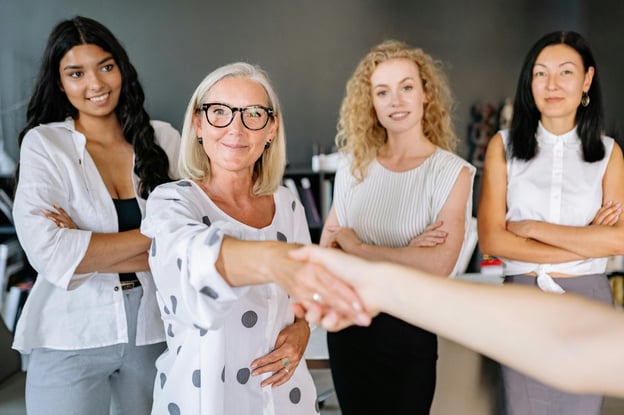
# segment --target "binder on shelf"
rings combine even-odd
[[[304,206],[309,226],[322,226],[322,220],[318,210],[316,202],[311,188],[311,184],[309,178],[305,177],[300,179],[301,185],[301,200]]]
[[[333,193],[333,183],[331,179],[325,178],[322,180],[321,187],[320,195],[321,203],[321,214],[323,222],[326,220],[328,215],[331,208]]]
[[[301,202],[301,198],[295,182],[292,178],[284,178],[283,181],[285,186],[295,195],[297,199]]]
[[[14,333],[16,325],[27,297],[32,287],[33,283],[32,281],[28,282],[19,283],[11,287],[7,295],[3,319],[7,327]]]

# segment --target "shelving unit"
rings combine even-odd
[[[292,179],[292,184],[296,185],[297,192],[304,206],[308,220],[312,242],[319,243],[322,228],[330,208],[333,195],[333,185],[335,172],[323,171],[314,171],[309,168],[289,168],[285,170],[284,179],[284,183],[288,188],[287,181]],[[306,178],[310,182],[310,188],[311,198],[305,194],[302,183],[302,179],[305,183]],[[319,216],[313,213],[315,209]],[[309,205],[313,202],[313,206]]]

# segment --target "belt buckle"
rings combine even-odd
[[[121,282],[121,289],[123,290],[127,290],[135,288],[135,282],[133,281],[130,281],[126,282]]]

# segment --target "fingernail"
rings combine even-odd
[[[362,313],[359,313],[356,318],[356,322],[361,326],[366,326],[368,325],[370,321],[368,316],[366,314]]]
[[[362,311],[362,308],[359,302],[355,301],[352,304],[353,309],[354,309],[359,312]]]

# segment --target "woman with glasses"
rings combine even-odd
[[[20,168],[13,213],[19,240],[38,275],[17,325],[14,347],[22,353],[30,354],[26,385],[26,406],[29,414],[63,415],[68,414],[147,414],[151,410],[155,360],[165,348],[165,339],[147,258],[150,240],[140,233],[139,228],[147,196],[156,186],[174,178],[180,135],[168,124],[150,120],[144,108],[144,94],[135,70],[122,46],[110,31],[98,22],[84,17],[76,17],[58,24],[50,34],[34,90],[28,105],[26,126],[20,135]]]
[[[303,207],[293,194],[280,184],[285,164],[285,135],[279,101],[266,73],[257,67],[243,63],[234,63],[217,69],[208,75],[195,90],[185,114],[179,163],[182,180],[160,186],[150,195],[141,232],[153,239],[150,258],[167,336],[168,349],[158,360],[153,414],[173,414],[250,415],[255,414],[306,415],[318,413],[314,384],[302,358],[311,332],[304,319],[295,319],[287,292],[298,298],[332,298],[332,293],[326,281],[316,279],[298,280],[291,277],[302,266],[287,255],[298,244],[310,243],[310,238]],[[355,315],[354,301],[360,306],[358,298],[343,282],[336,291],[345,294],[347,314]]]

